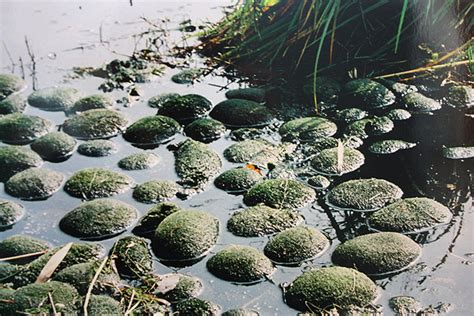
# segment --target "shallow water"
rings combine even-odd
[[[27,96],[32,90],[31,66],[25,44],[25,35],[36,57],[36,89],[57,85],[71,85],[88,94],[96,93],[102,79],[91,77],[71,79],[72,67],[83,66],[96,67],[133,52],[136,40],[132,35],[148,31],[150,24],[141,17],[158,24],[165,17],[172,19],[166,26],[175,30],[178,23],[189,18],[194,22],[219,19],[222,10],[217,6],[227,4],[232,1],[181,1],[178,7],[175,2],[159,1],[134,1],[132,7],[128,1],[0,1],[1,23],[1,38],[5,45],[1,50],[1,71],[22,74],[19,58],[23,60],[28,87],[23,93]],[[416,141],[426,144],[406,153],[381,157],[366,154],[366,165],[357,172],[346,175],[340,179],[374,176],[392,181],[405,190],[405,197],[421,196],[416,187],[431,196],[445,197],[444,203],[451,201],[453,205],[448,205],[455,215],[450,225],[438,228],[433,232],[418,237],[417,241],[422,242],[423,252],[419,261],[409,270],[388,278],[377,280],[381,295],[377,302],[383,306],[385,315],[391,315],[387,300],[393,296],[410,295],[421,301],[424,307],[446,303],[452,304],[452,315],[472,315],[474,264],[474,220],[468,170],[465,164],[444,160],[436,161],[429,149],[433,139],[436,132],[430,117],[424,116],[415,116],[398,128],[407,141]],[[306,222],[327,234],[332,242],[330,249],[322,256],[299,267],[278,267],[271,280],[250,286],[237,285],[219,279],[208,273],[205,266],[208,256],[192,266],[179,269],[180,272],[199,277],[203,281],[204,291],[200,297],[211,300],[222,306],[223,310],[239,307],[253,308],[263,315],[288,315],[298,313],[283,302],[280,284],[291,281],[307,267],[331,265],[330,255],[337,244],[354,235],[358,214],[330,213],[316,203],[301,210]],[[62,216],[81,203],[79,199],[73,198],[61,190],[45,201],[19,201],[28,210],[25,218],[11,228],[0,233],[2,239],[14,234],[24,233],[47,240],[56,245],[78,240],[58,230],[58,223]],[[116,165],[120,159],[139,150],[119,136],[111,139],[119,146],[119,151],[111,156],[98,158],[81,156],[77,152],[67,161],[60,163],[45,162],[44,167],[63,172],[68,178],[76,171],[86,167],[104,167],[129,174],[137,184],[152,179],[178,180],[173,167],[174,156],[164,145],[152,150],[162,159],[158,165],[149,170],[124,172]],[[146,100],[157,94],[175,92],[183,94],[194,93],[203,95],[215,104],[225,99],[224,92],[218,87],[229,85],[228,79],[211,75],[193,85],[174,84],[169,78],[179,70],[168,70],[164,76],[150,83],[140,84],[142,99],[129,107],[115,106],[132,122],[143,116],[156,114],[156,110],[146,106]],[[226,230],[225,224],[233,211],[244,206],[241,195],[229,195],[210,184],[206,190],[185,201],[172,200],[182,206],[206,210],[220,219],[221,229],[218,245],[212,249],[212,253],[231,243],[250,245],[262,250],[269,237],[246,238],[234,236]],[[225,137],[208,145],[219,153],[224,164],[222,170],[238,165],[226,161],[222,155],[223,150],[232,143],[227,133]],[[25,113],[42,116],[60,125],[66,117],[62,112],[46,112],[29,106]],[[152,206],[136,202],[132,197],[132,189],[115,197],[132,205],[143,214]],[[155,271],[161,274],[176,271],[156,261]],[[15,200],[4,192],[4,186],[0,183],[0,198]],[[183,33],[171,29],[172,38],[179,41]],[[439,122],[455,129],[457,123],[440,119]],[[114,91],[113,96],[118,99],[127,95],[122,91]],[[100,242],[109,248],[117,237]],[[186,137],[180,134],[170,143],[177,143]],[[190,65],[199,66],[202,61],[197,57]],[[458,186],[450,191],[445,189],[448,184]],[[278,141],[279,137],[272,134],[271,139]],[[9,55],[16,65],[12,67]],[[136,46],[144,45],[143,39]],[[232,83],[228,87],[238,86]]]

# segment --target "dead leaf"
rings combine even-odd
[[[63,260],[69,251],[73,243],[71,241],[59,250],[53,255],[51,257],[41,271],[35,282],[36,283],[43,283],[47,281],[52,275],[57,268]]]
[[[253,164],[247,164],[246,163],[245,168],[253,171],[258,173],[259,175],[263,176],[262,170],[260,168]]]

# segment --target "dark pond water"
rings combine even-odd
[[[0,1],[1,38],[4,45],[1,49],[1,72],[13,72],[21,76],[19,57],[23,60],[29,88],[23,94],[28,95],[32,92],[31,66],[25,44],[26,37],[36,57],[36,88],[63,85],[73,86],[88,94],[96,93],[102,79],[90,77],[72,79],[72,67],[98,67],[123,54],[130,55],[135,47],[143,47],[145,40],[133,35],[148,31],[151,25],[141,17],[158,24],[166,17],[171,19],[166,25],[171,31],[171,37],[179,42],[183,33],[176,31],[178,22],[188,19],[195,21],[217,21],[221,15],[220,5],[226,5],[231,1],[189,1],[171,2],[159,1],[134,1],[133,6],[127,1]],[[439,135],[445,130],[454,131],[460,126],[440,114],[440,117],[418,116],[395,129],[408,140],[426,144],[406,154],[378,158],[366,152],[367,164],[355,173],[349,174],[345,179],[371,176],[388,179],[402,187],[406,197],[427,195],[438,199],[449,206],[455,215],[451,224],[419,237],[423,250],[420,260],[409,270],[388,278],[375,280],[381,293],[377,303],[382,305],[386,315],[391,315],[387,300],[393,296],[410,295],[420,300],[423,306],[447,303],[452,305],[452,315],[472,315],[474,291],[474,231],[474,220],[470,186],[470,175],[465,164],[435,158],[438,153],[431,151],[433,140],[450,141],[454,134],[444,139]],[[315,203],[300,210],[307,223],[324,232],[332,241],[330,249],[322,256],[299,267],[278,267],[271,280],[250,286],[237,285],[216,278],[207,271],[205,266],[209,256],[189,267],[181,268],[180,272],[199,277],[204,282],[204,290],[201,296],[222,306],[223,310],[239,307],[253,308],[263,315],[293,315],[298,313],[284,303],[279,285],[291,281],[308,267],[331,265],[330,254],[340,242],[354,235],[361,221],[348,214],[331,212]],[[62,216],[81,203],[80,199],[73,198],[61,190],[45,201],[18,201],[26,207],[27,216],[10,229],[0,232],[0,239],[16,234],[27,234],[44,239],[56,245],[78,240],[60,231],[57,225]],[[156,94],[174,92],[183,94],[194,93],[203,95],[215,104],[226,98],[218,86],[238,87],[223,77],[209,76],[194,85],[177,85],[169,78],[179,70],[166,70],[165,75],[149,83],[140,84],[142,99],[129,107],[115,106],[132,122],[141,117],[155,114],[156,110],[147,106],[146,101]],[[225,229],[225,224],[233,211],[244,206],[241,195],[229,195],[210,184],[206,190],[187,200],[172,200],[182,206],[205,210],[219,218],[221,229],[218,245],[212,249],[212,254],[230,243],[250,245],[262,250],[269,237],[248,238],[236,237]],[[119,136],[112,139],[119,146],[119,151],[109,157],[95,158],[75,154],[67,161],[60,163],[45,163],[44,167],[63,172],[68,177],[81,168],[96,166],[121,171],[116,164],[120,159],[139,150]],[[152,150],[162,159],[158,165],[149,170],[127,172],[137,184],[152,179],[179,180],[174,171],[174,156],[164,145]],[[29,106],[25,113],[42,116],[59,125],[67,118],[62,112],[46,112]],[[222,155],[223,150],[234,142],[227,136],[208,145],[221,155],[224,170],[237,166],[226,161]],[[144,215],[151,205],[138,203],[132,197],[132,189],[115,197],[133,205]],[[155,261],[155,271],[160,274],[177,271]],[[0,198],[16,200],[4,192],[4,186],[0,183]],[[109,248],[117,238],[111,238],[100,243]],[[124,91],[113,91],[113,97],[119,99],[125,96]],[[280,142],[278,133],[268,135],[270,141]],[[191,66],[199,66],[203,61],[197,57],[191,61]],[[177,143],[185,139],[185,135],[179,135],[171,143]],[[10,55],[16,65],[12,67]]]

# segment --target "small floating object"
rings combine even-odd
[[[226,130],[225,125],[218,121],[210,118],[202,118],[194,121],[185,127],[184,131],[187,136],[195,140],[200,141],[206,143],[211,142],[218,139],[225,134]]]
[[[258,139],[254,140],[250,139],[251,140],[245,140],[234,144],[225,149],[223,154],[226,159],[231,162],[240,163],[245,163],[251,161],[257,154],[263,150],[268,149],[274,148],[276,146],[263,139]]]
[[[198,296],[202,292],[203,288],[202,282],[198,278],[187,275],[176,273],[169,273],[171,274],[160,275],[157,284],[157,288],[153,294],[171,303],[175,303],[191,299]]]
[[[163,93],[153,97],[148,100],[148,106],[149,106],[153,108],[159,108],[166,102],[170,100],[180,96],[180,94],[176,93]]]
[[[412,148],[416,146],[416,143],[412,143],[400,140],[381,140],[383,141],[378,141],[371,144],[368,148],[369,151],[375,154],[392,154],[398,151]]]
[[[0,99],[0,115],[5,114],[17,113],[21,113],[25,110],[27,103],[26,105],[26,100],[24,96],[22,94],[14,93],[2,100]]]
[[[294,141],[299,140],[310,141],[322,137],[326,137],[334,135],[337,131],[337,127],[334,123],[327,119],[320,117],[306,117],[292,120],[285,123],[280,127],[279,132],[283,140],[288,141]]]
[[[386,114],[386,118],[387,117],[393,121],[401,121],[410,119],[412,115],[411,114],[411,113],[406,110],[402,109],[392,109]]]
[[[0,116],[0,140],[6,143],[17,144],[27,144],[48,133],[52,129],[53,125],[50,121],[37,116],[28,115],[20,113],[14,113]]]
[[[219,175],[214,181],[217,188],[221,189],[230,193],[241,193],[245,192],[258,182],[263,179],[263,177],[258,170],[254,170],[250,168],[244,167],[238,167],[226,171]]]
[[[233,213],[228,222],[227,223],[227,227],[229,231],[238,236],[249,237],[253,237],[276,233],[292,227],[295,227],[303,222],[303,217],[296,211],[288,209],[277,209],[262,205],[257,205]]]
[[[158,257],[167,261],[191,261],[202,257],[213,247],[217,240],[219,232],[219,220],[215,217],[206,212],[193,210],[181,210],[173,213],[167,217],[158,225],[153,238],[153,248]]]
[[[447,99],[449,105],[456,107],[454,108],[467,109],[474,107],[474,89],[468,86],[454,85],[450,87],[449,86]]]
[[[241,88],[237,89],[233,89],[226,91],[225,96],[229,99],[241,99],[248,100],[260,103],[265,101],[266,93],[265,89],[259,88]]]
[[[322,190],[326,189],[330,186],[331,182],[327,177],[321,175],[317,175],[308,179],[308,185],[317,190]]]
[[[301,208],[308,205],[310,203],[315,199],[316,195],[315,191],[311,188],[298,181],[289,179],[271,179],[260,182],[255,185],[245,194],[244,199],[245,204],[252,206],[261,203],[263,203],[270,207],[283,208]]]
[[[469,159],[474,157],[474,146],[467,146],[461,147],[447,147],[443,148],[443,157],[450,159],[458,160],[459,159]]]
[[[157,204],[147,211],[147,212],[139,221],[137,225],[133,228],[133,233],[139,236],[147,237],[151,234],[152,235],[160,223],[168,216],[175,212],[182,210],[178,205],[173,203],[167,202]]]
[[[94,140],[90,140],[83,143],[78,146],[78,153],[85,156],[94,157],[102,157],[109,156],[117,152],[118,152],[118,148],[116,144],[109,140],[98,139]]]
[[[293,281],[286,289],[285,298],[288,305],[298,310],[305,311],[317,307],[322,309],[326,309],[330,306],[336,306],[340,308],[344,308],[353,305],[362,307],[368,305],[376,299],[377,295],[377,288],[374,282],[364,274],[353,269],[342,267],[326,267],[313,269],[304,272]]]
[[[69,111],[73,113],[82,112],[93,109],[107,109],[113,107],[116,103],[114,99],[107,95],[99,94],[93,94],[95,95],[90,95],[82,98],[75,102]]]
[[[344,174],[352,172],[358,169],[363,165],[365,161],[365,157],[361,152],[357,150],[352,148],[344,147],[340,150],[337,146],[336,148],[332,148],[323,150],[311,160],[311,167],[319,173],[330,176],[340,176]]]
[[[136,278],[146,277],[153,269],[153,260],[146,240],[142,238],[134,236],[127,236],[122,238],[121,238],[115,242],[110,255],[114,257],[114,261],[119,275],[123,277]]]
[[[12,94],[16,92],[18,92],[26,88],[26,83],[24,80],[17,76],[12,74],[1,73],[0,76],[0,101]]]
[[[65,160],[73,154],[76,144],[76,140],[70,136],[65,133],[61,132],[51,132],[45,135],[44,135],[37,139],[30,145],[32,150],[39,154],[42,158],[46,160],[55,162]]]
[[[206,98],[202,96],[194,94],[188,94],[175,97],[169,99],[161,105],[158,109],[158,115],[167,116],[173,118],[178,121],[185,121],[195,119],[201,117],[205,115],[210,111],[212,107],[212,103]]]
[[[407,108],[411,112],[416,112],[425,113],[435,111],[441,109],[441,104],[437,101],[433,99],[427,97],[417,92],[412,92],[405,95],[402,99]]]
[[[23,218],[25,211],[23,206],[17,203],[8,200],[0,199],[0,228],[8,227],[13,225]],[[2,251],[0,248],[0,257],[9,257],[9,255],[2,255]],[[4,243],[2,241],[0,244]]]
[[[366,179],[350,180],[342,183],[333,188],[326,196],[326,203],[332,208],[338,210],[362,212],[373,212],[389,204],[401,199],[403,192],[398,186],[388,181],[381,179],[372,178]]]
[[[148,152],[138,152],[140,153],[133,154],[122,159],[118,162],[118,166],[122,169],[127,170],[140,170],[149,169],[157,165],[160,160],[158,156],[152,153]]]
[[[408,315],[412,314],[416,315],[421,309],[422,308],[421,303],[414,298],[415,297],[407,296],[397,296],[389,299],[389,305],[392,310],[399,315]]]
[[[31,168],[20,172],[11,177],[5,184],[5,191],[12,196],[25,200],[38,200],[47,199],[60,189],[64,179],[64,175],[62,173],[44,168],[45,169],[37,168]]]
[[[121,113],[106,109],[92,109],[71,117],[64,122],[62,128],[64,132],[79,139],[86,139],[84,140],[94,139],[109,138],[122,132],[125,128],[127,121]]]
[[[358,79],[350,81],[344,86],[343,91],[344,99],[346,104],[355,104],[359,105],[365,109],[371,110],[388,107],[395,102],[395,95],[383,85],[375,81],[368,79]]]
[[[37,153],[30,149],[26,147],[18,146],[0,146],[0,180],[5,181],[15,174],[24,170],[35,167],[39,167],[43,164],[43,160]]]
[[[77,172],[67,180],[64,189],[66,192],[75,197],[86,199],[90,199],[108,197],[119,194],[129,189],[133,182],[131,178],[123,174],[101,168],[87,168]]]
[[[307,260],[312,259],[320,255],[327,250],[330,244],[328,239],[316,229],[309,226],[297,226],[280,232],[270,239],[264,248],[264,252],[266,256],[276,263],[285,264],[299,264]]]
[[[197,69],[186,69],[172,76],[171,79],[174,82],[180,84],[191,84],[196,80],[203,74],[203,69],[199,69],[195,68]]]
[[[178,122],[171,118],[159,115],[155,116],[149,116],[142,118],[135,122],[127,128],[123,136],[125,139],[133,144],[140,145],[155,145],[164,143],[174,138],[175,134],[182,128]]]
[[[347,108],[342,110],[336,111],[335,116],[334,114],[334,119],[341,121],[343,121],[347,123],[363,119],[369,115],[370,114],[366,111],[362,110],[358,108]]]
[[[449,223],[453,215],[448,208],[436,201],[428,198],[407,198],[398,201],[385,207],[370,215],[367,221],[370,229],[376,231],[389,231],[398,232],[404,234],[414,234],[427,231],[437,226]]]
[[[237,245],[229,245],[215,254],[215,255],[208,260],[207,265],[208,270],[214,275],[227,281],[247,283],[251,283],[261,281],[272,274],[275,270],[270,260],[260,251],[252,247]]]
[[[43,110],[52,111],[64,111],[68,110],[73,106],[76,101],[80,99],[82,95],[80,91],[74,88],[68,87],[49,87],[51,88],[46,88],[35,91],[28,97],[28,102],[31,106],[39,108]]]
[[[215,304],[210,301],[197,298],[190,298],[192,299],[182,301],[178,303],[174,307],[174,312],[178,315],[200,315],[213,316],[217,316],[221,314],[221,307]]]
[[[133,198],[140,202],[150,204],[157,203],[169,200],[176,196],[179,191],[180,187],[174,182],[169,180],[151,180],[137,186],[133,191]]]
[[[132,206],[126,203],[117,200],[109,199],[99,199],[91,201],[85,202],[80,205],[64,216],[59,223],[60,229],[70,235],[84,239],[105,239],[119,234],[123,232],[133,224],[137,218],[138,211]]]
[[[263,127],[269,125],[274,118],[272,114],[267,107],[256,102],[242,99],[230,99],[221,102],[216,105],[210,113],[211,117],[221,122],[225,125],[232,128],[251,127]]]
[[[48,243],[40,239],[35,238],[27,235],[13,235],[0,241],[0,258],[5,258],[12,257],[40,252],[48,250],[50,247]],[[20,261],[18,260],[12,261],[16,264],[22,264],[27,263],[35,258],[33,255],[32,257],[24,258]],[[0,207],[1,208],[6,207],[2,204],[6,200],[0,200]]]
[[[341,266],[357,268],[355,269],[366,274],[379,276],[397,273],[406,269],[413,265],[416,260],[421,256],[421,247],[411,239],[400,233],[385,232],[363,235],[347,241],[337,246],[332,255],[332,260],[334,264]]]

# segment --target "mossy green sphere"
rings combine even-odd
[[[443,157],[449,159],[457,160],[474,158],[474,146],[460,146],[458,147],[447,147],[443,148],[442,153]]]
[[[72,155],[76,145],[76,140],[70,136],[62,132],[51,132],[37,139],[30,145],[32,150],[39,154],[43,159],[51,161],[59,161],[68,157]]]
[[[85,202],[80,205],[64,216],[59,223],[61,230],[73,236],[85,239],[101,239],[113,236],[123,232],[133,224],[137,218],[137,211],[133,206],[117,200],[107,199],[98,199],[91,201]]]
[[[16,113],[21,113],[25,110],[26,106],[26,100],[24,96],[20,94],[15,93],[10,95],[4,99],[0,101],[0,115]]]
[[[24,80],[17,76],[12,74],[1,73],[0,76],[0,100],[1,100],[5,98],[11,94],[22,90],[27,87],[26,86],[26,82]]]
[[[60,189],[64,179],[64,175],[62,173],[44,168],[31,168],[20,172],[11,177],[5,184],[5,191],[12,196],[27,200],[38,200],[45,199],[51,196]]]
[[[306,271],[295,279],[286,289],[286,303],[293,308],[303,311],[307,311],[310,307],[319,308],[327,308],[331,306],[336,306],[340,308],[349,307],[350,305],[363,306],[368,305],[376,299],[377,293],[377,288],[373,281],[364,274],[353,269],[342,267],[328,267],[324,268],[318,268]]]
[[[315,191],[311,188],[298,181],[289,179],[271,179],[260,182],[253,186],[244,196],[244,203],[251,206],[261,203],[263,203],[271,207],[282,208],[280,207],[289,208],[300,208],[305,206],[314,201],[316,196]]]
[[[375,81],[368,79],[356,79],[348,82],[343,88],[344,100],[346,104],[356,104],[367,110],[382,108],[392,105],[395,101],[395,95],[383,85]]]
[[[0,228],[8,227],[16,223],[23,218],[24,214],[25,214],[25,210],[23,206],[15,202],[7,200],[0,199]]]
[[[190,299],[199,295],[202,291],[203,286],[201,281],[197,278],[190,276],[182,274],[176,274],[175,273],[171,274],[161,275],[158,284],[158,289],[155,294],[157,296],[164,299],[169,302],[174,303]],[[164,287],[165,291],[162,290]]]
[[[118,148],[116,144],[109,140],[98,139],[96,140],[90,140],[83,143],[78,146],[78,153],[85,156],[96,157],[102,157],[109,156],[117,152]]]
[[[326,137],[334,135],[337,131],[337,125],[327,119],[320,117],[306,117],[292,120],[285,123],[280,127],[279,132],[283,140],[288,141],[309,141],[321,137]]]
[[[336,111],[334,115],[334,119],[348,123],[351,122],[363,119],[369,115],[370,114],[366,111],[362,110],[358,108],[347,108],[342,110]]]
[[[118,162],[118,166],[122,169],[127,170],[140,170],[149,169],[157,165],[160,160],[158,156],[152,153],[146,152],[140,152],[123,158]]]
[[[214,275],[227,281],[248,283],[259,281],[269,276],[274,272],[274,268],[270,260],[260,251],[253,247],[237,245],[230,245],[218,252],[208,260],[207,265],[208,270]]]
[[[303,218],[297,211],[286,209],[277,209],[262,205],[256,205],[233,213],[228,222],[227,227],[229,231],[238,236],[251,237],[275,233],[295,226],[303,222]]]
[[[393,121],[402,121],[410,119],[412,115],[411,114],[411,113],[404,109],[393,109],[389,111],[386,116]]]
[[[212,104],[208,99],[202,96],[194,94],[188,94],[186,95],[178,96],[170,99],[163,103],[158,109],[158,114],[160,115],[167,116],[179,121],[192,119],[204,116],[207,112],[211,110]]]
[[[210,113],[210,116],[215,119],[222,122],[226,126],[234,128],[247,127],[263,127],[269,125],[273,119],[273,115],[267,107],[256,102],[248,100],[238,99],[230,99],[221,102],[216,105]]]
[[[184,131],[187,136],[195,140],[203,142],[208,143],[220,138],[226,131],[225,125],[218,121],[211,118],[202,118],[194,121],[185,127]]]
[[[232,309],[227,311],[222,314],[222,316],[257,316],[261,315],[257,312],[253,310],[241,308],[237,308],[239,309]]]
[[[413,264],[418,259],[421,254],[421,247],[411,239],[402,234],[389,232],[382,232],[359,236],[343,243],[337,246],[332,255],[332,262],[337,265],[354,268],[361,272],[371,275],[383,275],[398,272],[407,268]]]
[[[157,115],[155,116],[150,116],[144,117],[135,122],[127,128],[123,136],[125,139],[133,144],[142,145],[154,145],[166,142],[170,140],[180,131],[181,127],[179,123],[173,119],[165,116]]]
[[[31,106],[39,108],[44,110],[55,111],[64,111],[70,109],[74,104],[81,97],[81,93],[77,89],[69,87],[49,87],[51,88],[46,88],[35,91],[28,97],[28,102]]]
[[[109,296],[103,295],[91,295],[87,308],[88,314],[92,316],[93,315],[123,315],[124,313],[124,309],[120,303],[116,300]]]
[[[450,105],[456,108],[465,109],[472,108],[474,104],[474,90],[471,86],[453,85],[448,88],[448,94],[447,99]]]
[[[105,109],[110,108],[115,105],[115,102],[109,95],[95,94],[84,97],[80,99],[75,102],[70,110],[72,112],[82,112],[93,109]]]
[[[45,251],[49,249],[50,247],[48,243],[42,240],[26,235],[13,235],[0,241],[0,258],[11,257]],[[13,263],[24,263],[28,262],[34,259],[36,257],[24,258],[21,262],[17,260]]]
[[[115,264],[119,274],[123,277],[136,278],[144,277],[153,270],[153,260],[146,241],[145,239],[133,236],[127,236],[116,241],[112,249],[111,256],[114,258]]]
[[[365,212],[374,211],[398,200],[402,197],[403,191],[396,185],[388,181],[381,179],[371,178],[367,179],[349,180],[338,185],[331,190],[326,197],[327,202],[332,208],[353,211],[358,211]]]
[[[170,100],[180,96],[178,93],[164,93],[151,97],[148,101],[148,106],[152,107],[153,108],[159,108],[166,102]]]
[[[326,149],[322,150],[316,157],[311,160],[311,167],[319,173],[326,175],[335,176],[339,176],[348,173],[352,172],[360,168],[365,162],[365,158],[363,154],[359,151],[355,149],[347,147],[344,147],[342,151],[337,148]],[[342,155],[342,159],[340,158]]]
[[[73,116],[64,122],[62,128],[64,132],[79,139],[95,139],[108,138],[116,135],[122,132],[125,128],[127,121],[123,115],[118,112],[106,109],[92,109]]]
[[[317,175],[308,179],[308,184],[313,188],[317,190],[323,190],[327,189],[331,184],[331,181],[326,177],[321,175]]]
[[[389,117],[385,116],[378,117],[366,118],[351,123],[347,126],[346,131],[347,136],[358,137],[362,139],[366,139],[370,136],[382,135],[388,133],[392,131],[394,127],[394,123]]]
[[[153,245],[155,252],[160,258],[174,261],[195,259],[205,255],[210,248],[213,247],[217,240],[219,232],[219,220],[215,217],[203,211],[187,210],[175,212],[168,216],[157,226],[153,240]]]
[[[320,232],[314,228],[307,226],[297,226],[283,231],[275,235],[266,245],[264,249],[265,255],[273,261],[277,263],[290,264],[297,264],[309,259],[311,259],[321,254],[329,247],[329,239]]]
[[[129,189],[133,182],[131,178],[123,174],[106,169],[98,168],[87,168],[77,172],[67,180],[64,189],[66,192],[75,197],[86,199],[91,199],[104,197],[108,197],[122,193]]]
[[[209,301],[196,298],[188,299],[178,303],[174,306],[174,312],[178,315],[189,315],[189,316],[193,315],[206,316],[216,316],[220,315],[221,308],[217,305]]]
[[[368,219],[368,223],[371,229],[378,231],[392,231],[406,234],[411,233],[417,233],[429,230],[437,226],[449,223],[452,217],[451,211],[445,206],[434,200],[427,198],[407,198],[398,201],[383,208],[372,214]]]
[[[140,202],[149,204],[162,202],[174,198],[179,191],[179,186],[175,182],[168,180],[152,180],[141,184],[136,187],[133,191],[133,198]]]
[[[389,303],[390,308],[398,315],[416,315],[422,308],[422,307],[419,301],[418,301],[414,298],[410,296],[398,296],[390,298]]]
[[[257,139],[255,140],[245,140],[234,144],[225,149],[223,154],[226,159],[231,162],[239,163],[243,163],[251,161],[257,154],[263,150],[269,149],[274,147],[274,145],[267,141],[262,139]]]
[[[43,163],[42,158],[36,153],[30,149],[26,147],[18,146],[0,146],[0,181],[4,181],[6,180],[15,174],[24,170],[34,167],[40,167]]]
[[[182,210],[178,205],[173,203],[167,202],[157,204],[147,211],[147,212],[139,221],[137,225],[133,228],[133,233],[140,236],[147,237],[153,236],[154,232],[160,223],[168,216],[177,211]]]
[[[403,101],[407,108],[411,112],[428,112],[435,111],[441,109],[441,104],[437,101],[433,99],[427,97],[417,92],[412,92],[403,96]]]
[[[259,88],[249,87],[251,88],[245,88],[233,89],[226,91],[225,96],[229,99],[241,99],[253,101],[258,102],[260,103],[265,101],[266,93],[265,89]]]
[[[53,125],[50,121],[37,116],[28,115],[20,113],[14,113],[0,116],[0,140],[6,143],[17,144],[24,144],[29,143],[46,134],[52,129]]]
[[[412,143],[400,140],[381,140],[383,141],[378,141],[371,144],[368,148],[369,151],[375,154],[378,154],[382,155],[387,154],[392,154],[401,150],[409,149],[415,147],[417,143]]]
[[[232,169],[226,171],[221,174],[215,179],[214,183],[218,188],[231,193],[240,193],[245,192],[258,182],[264,178],[258,171],[240,167]]]

